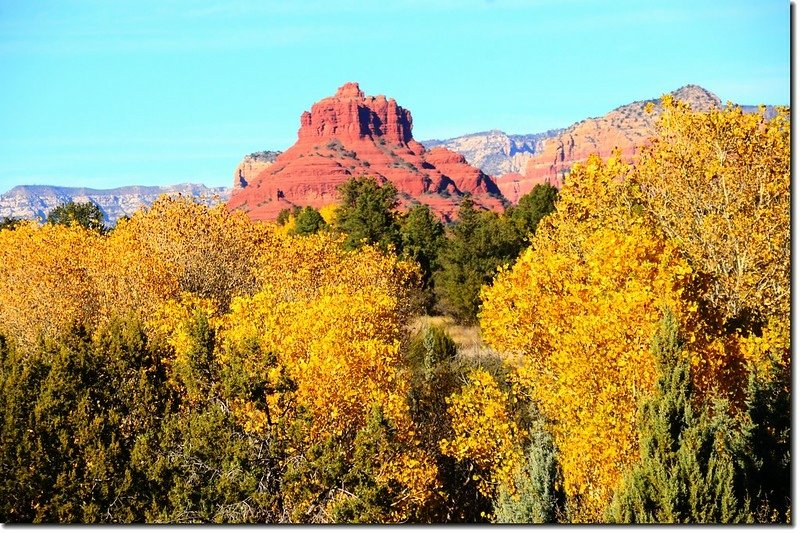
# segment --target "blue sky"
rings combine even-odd
[[[727,102],[789,104],[789,2],[772,0],[632,1],[553,0],[259,1],[207,1],[137,0],[64,2],[1,0],[0,15],[0,194],[19,183],[100,187],[188,182],[230,186],[234,167],[244,154],[263,149],[284,150],[295,141],[300,113],[347,81],[358,81],[365,93],[390,95],[413,113],[415,139],[442,138],[496,128],[511,133],[536,133],[604,113],[630,101],[655,97],[689,83],[701,84]]]

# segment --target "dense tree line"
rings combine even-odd
[[[43,223],[6,220],[0,230],[0,520],[7,522],[437,523],[444,522],[784,523],[790,521],[789,150],[788,112],[769,120],[732,108],[699,114],[667,98],[656,137],[635,166],[595,157],[573,167],[561,191],[540,185],[503,214],[479,211],[464,197],[455,223],[445,225],[421,204],[399,215],[395,188],[364,177],[343,184],[340,205],[286,211],[276,224],[253,223],[244,215],[168,197],[107,229],[93,209],[67,205]],[[466,354],[440,326],[414,326],[425,310],[445,311],[465,323],[478,323],[491,354]]]
[[[480,288],[491,282],[498,268],[512,263],[526,246],[540,221],[555,208],[558,189],[548,184],[538,185],[502,214],[476,209],[468,194],[462,200],[454,223],[445,226],[425,204],[417,204],[404,213],[397,212],[398,200],[397,190],[390,181],[380,185],[373,177],[351,178],[339,188],[341,199],[328,225],[318,210],[308,207],[282,210],[276,221],[292,234],[308,234],[325,229],[345,235],[345,248],[354,249],[365,244],[392,250],[417,262],[423,273],[423,298],[427,310],[448,314],[465,323],[476,323],[480,301]]]
[[[595,157],[573,167],[560,193],[556,211],[544,220],[527,251],[484,290],[480,320],[485,341],[507,356],[523,393],[532,398],[546,419],[558,452],[569,521],[596,522],[611,518],[624,521],[785,521],[789,519],[786,489],[789,469],[787,419],[776,413],[763,417],[764,399],[785,406],[789,396],[789,123],[786,111],[770,120],[732,108],[700,114],[666,97],[656,140],[643,151],[636,166],[625,165],[617,156],[605,161]],[[672,313],[681,341],[680,372],[660,367],[650,344],[666,314]],[[665,403],[637,415],[650,394],[672,395],[659,380],[668,371],[669,378],[692,384],[691,410]],[[763,486],[758,470],[769,471],[784,489]],[[686,419],[663,435],[666,416]],[[751,427],[772,440],[753,446]],[[611,500],[619,502],[611,514],[605,514]]]

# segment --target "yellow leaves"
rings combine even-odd
[[[752,334],[738,338],[739,346],[748,367],[754,370],[760,378],[770,379],[775,368],[787,368],[790,364],[790,335],[788,321],[773,320],[762,330],[761,335]]]
[[[741,395],[748,367],[764,372],[771,363],[788,361],[789,272],[789,146],[788,113],[782,111],[772,120],[731,108],[696,114],[686,105],[666,97],[655,144],[646,149],[635,169],[614,158],[605,163],[595,156],[573,168],[559,198],[556,212],[541,225],[531,245],[510,271],[500,271],[492,287],[484,288],[481,325],[484,337],[515,368],[516,382],[527,387],[551,425],[564,473],[564,487],[581,519],[601,519],[603,507],[621,474],[635,456],[637,403],[652,389],[655,369],[648,343],[664,307],[672,309],[680,321],[692,365],[694,381],[701,393],[714,389],[734,399]],[[761,334],[734,333],[725,325],[743,318],[770,322]]]
[[[575,165],[567,177],[556,207],[560,217],[552,218],[551,223],[558,223],[558,221],[581,221],[598,223],[612,219],[621,219],[621,215],[626,211],[628,206],[624,202],[628,185],[625,179],[631,172],[631,167],[623,162],[617,155],[605,161],[592,154],[585,163]]]
[[[432,498],[437,485],[438,470],[433,459],[420,449],[411,449],[391,458],[384,463],[384,468],[379,472],[377,480],[388,485],[398,484],[404,488],[400,497],[395,503],[392,521],[401,522],[406,521],[409,515],[423,507]]]
[[[294,214],[290,214],[287,218],[284,224],[275,227],[273,231],[277,235],[288,236],[292,234],[296,227],[296,218]]]
[[[231,298],[237,295],[252,294],[257,288],[254,272],[257,250],[270,245],[271,234],[268,226],[253,223],[241,212],[229,213],[224,204],[210,208],[183,197],[174,198],[162,197],[149,210],[137,212],[128,223],[114,230],[119,239],[127,241],[145,256],[168,266],[177,279],[180,290],[215,299],[222,309],[226,308]]]
[[[294,399],[310,411],[315,420],[311,436],[317,438],[352,430],[366,415],[373,400],[383,405],[388,417],[406,417],[405,408],[398,409],[391,399],[392,391],[402,390],[406,385],[402,370],[398,338],[401,317],[398,313],[398,302],[379,289],[367,287],[355,294],[341,287],[332,286],[320,289],[317,297],[294,301],[280,301],[280,293],[268,287],[251,299],[235,299],[230,316],[226,318],[225,344],[236,343],[236,338],[258,338],[261,353],[276,354],[278,364],[284,367],[297,384]]]
[[[156,338],[161,337],[170,346],[174,349],[177,358],[185,357],[192,341],[190,334],[190,323],[199,312],[209,319],[212,329],[217,321],[213,319],[216,312],[216,306],[212,300],[199,297],[189,293],[181,293],[178,298],[161,301],[147,321],[147,325],[152,329]]]
[[[579,516],[592,520],[601,520],[603,509],[625,468],[636,458],[636,413],[640,400],[652,389],[655,379],[655,363],[650,352],[650,341],[663,307],[670,307],[687,321],[700,322],[687,311],[684,289],[694,281],[691,267],[683,260],[676,246],[660,237],[633,208],[632,194],[617,177],[628,170],[616,160],[607,165],[595,157],[584,166],[577,165],[562,193],[556,212],[511,270],[499,274],[492,286],[484,289],[481,325],[484,338],[494,348],[506,354],[519,384],[525,387],[551,425],[550,430],[560,454],[565,490]]]
[[[331,225],[335,222],[336,216],[336,212],[338,208],[338,204],[327,204],[329,205],[322,206],[319,210],[319,212],[326,224]]]
[[[149,317],[161,303],[177,296],[180,290],[213,299],[224,309],[232,295],[252,293],[257,288],[253,272],[258,249],[266,244],[270,236],[267,228],[250,222],[243,214],[229,214],[223,205],[208,208],[185,198],[164,198],[157,201],[150,210],[137,212],[129,221],[122,221],[106,236],[76,226],[23,224],[14,231],[3,231],[0,235],[0,290],[0,315],[5,333],[27,345],[33,344],[39,334],[51,335],[73,324],[94,325],[117,313],[133,314],[141,318]]]
[[[467,382],[457,394],[447,398],[448,412],[451,419],[453,435],[453,439],[443,439],[440,443],[441,452],[458,460],[472,460],[478,468],[475,479],[482,494],[488,497],[493,497],[498,484],[503,484],[513,491],[513,476],[522,461],[522,441],[526,433],[519,428],[508,413],[509,395],[501,390],[491,374],[481,369],[470,371],[467,377]]]
[[[788,111],[779,109],[777,116],[767,121],[762,114],[746,114],[734,107],[702,113],[693,112],[687,105],[665,100],[665,110],[658,123],[658,139],[644,151],[632,179],[638,186],[645,209],[661,232],[677,241],[697,270],[713,276],[704,296],[724,312],[724,318],[732,319],[743,313],[754,313],[761,319],[789,315],[790,208],[790,147]]]
[[[262,287],[271,286],[283,302],[316,298],[322,288],[338,287],[342,290],[353,293],[368,285],[386,290],[400,302],[400,306],[406,311],[410,311],[409,291],[419,280],[420,275],[418,267],[414,263],[398,260],[396,256],[385,254],[374,246],[364,246],[357,252],[342,249],[343,236],[332,236],[325,232],[301,237],[279,237],[260,250],[256,266],[257,278]]]
[[[91,250],[97,246],[102,238],[99,234],[76,225],[68,227],[48,224],[41,226],[33,222],[20,224],[15,230],[0,230],[0,325],[3,333],[18,342],[22,348],[34,345],[39,335],[54,335],[72,326],[86,322],[96,315],[98,290],[93,281],[91,269],[92,259]]]
[[[432,494],[437,474],[435,463],[419,449],[406,398],[409,387],[409,378],[400,350],[403,327],[410,313],[410,291],[419,278],[418,267],[369,246],[355,251],[345,251],[341,246],[341,238],[326,233],[299,237],[274,235],[270,246],[260,249],[257,261],[257,276],[261,289],[253,295],[234,298],[220,332],[218,359],[227,366],[235,359],[249,374],[267,380],[274,392],[268,392],[266,400],[273,417],[280,415],[292,419],[301,413],[310,421],[303,431],[306,447],[327,439],[341,439],[351,447],[353,435],[364,427],[374,405],[378,405],[403,445],[402,453],[386,458],[380,480],[399,482],[403,499],[395,508],[399,519]],[[266,429],[267,412],[259,414],[252,403],[235,407],[246,430]],[[291,383],[291,387],[280,390],[274,385],[281,380]]]
[[[166,300],[177,296],[179,289],[179,281],[174,268],[141,245],[139,240],[132,234],[128,221],[122,219],[113,231],[90,251],[94,256],[92,267],[93,279],[98,289],[101,318],[107,318],[124,310],[143,319],[151,316],[156,307]]]
[[[237,422],[245,432],[253,434],[265,434],[269,426],[269,420],[266,413],[255,406],[253,402],[243,400],[239,398],[235,398],[230,401],[229,406],[230,410]]]
[[[412,294],[421,277],[418,266],[369,245],[356,251],[344,251],[341,237],[321,234],[305,237],[283,236],[275,226],[250,222],[243,213],[228,213],[224,206],[207,208],[184,198],[163,198],[104,235],[78,227],[23,224],[13,231],[0,230],[0,332],[24,346],[33,346],[40,335],[54,335],[76,324],[91,329],[116,315],[132,315],[146,323],[148,341],[169,349],[163,359],[171,386],[180,394],[181,407],[200,404],[213,398],[227,407],[244,432],[277,439],[294,459],[322,440],[336,441],[347,461],[352,460],[355,437],[365,426],[373,406],[378,406],[392,429],[392,452],[383,457],[377,480],[392,487],[396,520],[404,520],[436,491],[438,471],[435,461],[421,447],[408,406],[409,374],[401,350],[412,307]]]

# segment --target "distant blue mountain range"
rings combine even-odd
[[[102,210],[107,224],[114,225],[120,217],[131,215],[144,206],[151,206],[160,195],[181,195],[195,198],[202,203],[209,205],[227,201],[232,189],[221,187],[210,188],[200,184],[185,183],[171,186],[128,186],[111,189],[96,189],[81,187],[69,187],[38,185],[18,185],[0,196],[0,218],[7,217],[28,219],[45,218],[50,211],[58,205],[72,201],[77,202],[94,202]]]

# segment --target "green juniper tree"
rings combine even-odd
[[[244,433],[234,417],[222,392],[236,390],[240,384],[230,371],[224,372],[214,356],[215,335],[204,313],[198,312],[193,316],[188,328],[188,348],[186,356],[172,361],[169,372],[170,380],[180,391],[181,404],[164,416],[158,432],[142,435],[132,453],[132,462],[138,474],[148,481],[148,489],[144,495],[148,502],[143,519],[149,522],[188,523],[243,523],[279,521],[282,515],[282,501],[279,488],[280,474],[276,465],[276,457],[279,452],[277,443],[266,436]]]
[[[551,436],[538,419],[531,430],[531,439],[527,449],[524,465],[516,475],[514,480],[517,491],[517,495],[512,495],[506,487],[500,487],[494,506],[494,519],[495,523],[518,524],[531,523],[540,524],[557,522],[563,497],[556,488],[559,481],[558,474],[557,453]]]
[[[495,213],[476,209],[471,198],[465,197],[459,208],[457,221],[452,227],[447,240],[439,254],[440,270],[435,273],[435,289],[443,308],[462,322],[471,323],[476,320],[480,302],[480,291],[482,286],[491,282],[499,266],[513,262],[521,251],[523,243],[518,233],[507,217],[501,217]]]
[[[106,228],[103,223],[104,217],[102,210],[92,202],[87,202],[83,203],[71,201],[58,206],[48,213],[46,223],[67,225],[76,224],[88,229],[100,232],[105,232]]]
[[[12,230],[16,228],[21,222],[21,220],[16,218],[5,216],[0,221],[0,230],[7,229]]]
[[[747,520],[745,495],[741,482],[741,465],[742,441],[737,432],[735,421],[728,413],[726,404],[718,402],[710,409],[700,404],[698,411],[693,405],[694,398],[689,362],[685,354],[674,315],[667,311],[653,341],[652,350],[660,372],[653,397],[642,405],[639,424],[641,457],[624,479],[607,512],[608,521],[620,523],[739,523]]]
[[[444,233],[444,227],[427,205],[421,204],[410,209],[403,218],[401,228],[401,235],[402,249],[405,254],[419,264],[423,273],[423,280],[427,287],[432,281],[432,273],[436,269],[439,250],[442,244]]]
[[[328,226],[318,210],[310,206],[306,206],[299,211],[295,216],[295,227],[292,232],[294,235],[307,235],[315,233]]]
[[[427,205],[416,205],[406,213],[402,220],[400,231],[401,235],[401,247],[404,255],[418,263],[422,272],[423,309],[431,309],[434,303],[433,284],[433,273],[438,267],[438,260],[439,252],[444,242],[444,227],[440,220],[435,216]]]
[[[397,190],[390,181],[381,185],[372,177],[351,178],[338,187],[341,203],[336,212],[336,228],[346,234],[345,247],[352,250],[364,244],[376,244],[385,249],[391,248],[398,249],[400,244],[400,229],[394,210],[398,203]]]
[[[764,523],[788,522],[791,509],[791,441],[790,437],[792,409],[790,389],[791,371],[789,367],[773,365],[765,377],[753,371],[749,376],[743,437],[745,444],[745,464],[747,485],[751,500],[751,511],[754,521]]]
[[[546,216],[555,210],[555,205],[558,195],[558,189],[548,183],[536,185],[531,191],[520,198],[518,204],[509,208],[505,213],[512,221],[522,237],[535,233],[540,221]]]
[[[0,409],[4,415],[0,421],[0,520],[7,522],[107,523],[141,521],[151,488],[146,479],[138,473],[131,458],[133,449],[140,438],[157,433],[161,419],[172,403],[161,359],[163,354],[149,343],[141,325],[136,322],[116,320],[93,335],[79,327],[23,353],[0,339]]]

